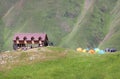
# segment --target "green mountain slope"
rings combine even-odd
[[[12,40],[13,36],[15,33],[24,32],[44,32],[48,34],[49,38],[49,40],[53,42],[54,44],[58,46],[70,48],[83,47],[90,47],[90,48],[94,47],[98,47],[98,46],[102,48],[110,47],[114,47],[118,49],[120,48],[120,44],[119,39],[120,39],[119,34],[120,30],[120,22],[119,12],[120,0],[93,0],[16,0],[8,1],[0,0],[0,11],[0,25],[2,32],[0,32],[1,37],[0,38],[3,44],[0,45],[2,49],[12,49]]]

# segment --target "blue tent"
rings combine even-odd
[[[97,53],[101,54],[105,54],[105,51],[103,50],[101,50]]]

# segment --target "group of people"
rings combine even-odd
[[[42,47],[44,45],[38,44],[40,45],[34,45],[22,46],[17,46],[16,50],[26,50],[34,48]]]

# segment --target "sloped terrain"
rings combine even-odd
[[[119,50],[120,46],[120,36],[119,38],[120,30],[120,19],[119,14],[120,0],[70,0],[16,0],[8,1],[10,0],[3,1],[5,0],[0,0],[0,29],[0,41],[0,48],[1,50],[5,50],[12,49],[12,39],[14,34],[20,32],[44,32],[48,34],[49,40],[53,42],[55,44],[54,45],[73,49],[77,47],[81,47],[85,48],[87,47],[91,48],[96,47],[104,48],[109,47],[113,47]]]
[[[53,60],[66,57],[67,54],[69,50],[63,48],[53,47],[45,47],[41,48],[36,48],[25,51],[20,50],[16,51],[10,51],[4,52],[0,54],[0,71],[8,70],[13,68],[14,67],[15,67],[27,64],[32,64],[38,62],[43,62],[51,60]]]
[[[3,58],[6,63],[0,64],[0,79],[119,79],[120,77],[120,62],[120,52],[112,53],[108,53],[100,55],[101,54],[93,54],[83,53],[77,52],[73,50],[56,47],[48,47],[44,48],[38,48],[25,51],[18,51],[7,53],[1,53],[0,56],[1,56],[5,57]]]

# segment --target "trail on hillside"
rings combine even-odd
[[[91,9],[93,5],[95,0],[85,0],[84,3],[84,5],[80,15],[79,16],[76,23],[74,24],[73,29],[69,35],[67,36],[67,40],[65,41],[66,43],[70,42],[72,38],[76,35],[78,30],[79,30],[79,27],[81,27],[81,24],[84,19],[86,15],[89,11],[90,7]]]
[[[82,21],[90,8],[93,6],[93,1],[95,0],[85,0],[84,6],[81,14],[78,18],[78,19],[75,25],[74,26],[73,30],[72,30],[71,34],[74,34],[80,26],[80,25],[82,22]]]
[[[16,21],[18,18],[20,14],[23,7],[24,1],[25,0],[21,0],[17,1],[14,5],[12,5],[9,9],[4,15],[2,18],[3,22],[4,22],[3,35],[4,37],[3,38],[5,42],[4,43],[4,47],[9,46],[7,45],[11,43],[12,42],[7,39],[10,38],[8,39],[12,38],[11,39],[13,38],[9,36],[11,35],[15,32],[16,32],[22,28],[23,28],[23,26],[19,27],[18,26],[18,30],[14,30],[14,31],[11,29],[9,28],[13,28],[13,27],[16,22]]]
[[[16,4],[11,7],[4,15],[2,19],[3,19],[4,22],[6,27],[8,27],[12,26],[12,23],[13,25],[16,20],[16,17],[18,20],[17,16],[18,17],[23,7],[24,0],[19,0],[21,1],[16,2]]]
[[[109,32],[108,33],[100,44],[99,47],[105,43],[105,42],[111,38],[115,31],[114,28],[118,25],[120,24],[120,0],[118,0],[116,5],[112,11],[111,12],[112,17],[111,15],[111,17],[112,19],[109,25],[110,27]]]

